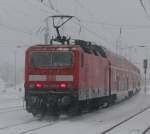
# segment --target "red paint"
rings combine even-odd
[[[59,84],[59,88],[67,88],[67,85],[71,85],[72,89],[76,90],[80,89],[84,90],[88,90],[90,89],[95,90],[99,89],[103,92],[107,92],[106,96],[107,95],[111,94],[111,92],[115,91],[120,92],[117,88],[121,84],[123,85],[125,81],[128,83],[128,88],[130,89],[135,88],[137,84],[140,79],[140,74],[139,70],[135,66],[125,59],[109,51],[105,52],[107,53],[107,57],[97,56],[93,54],[89,54],[84,52],[83,51],[77,44],[72,50],[72,45],[68,45],[52,46],[45,45],[41,46],[35,46],[31,47],[26,51],[25,68],[25,87],[26,91],[29,87],[29,84],[28,77],[30,74],[35,75],[47,75],[49,80],[40,82],[43,86],[45,84],[52,85],[56,85],[56,88],[58,88],[57,84],[58,86]],[[69,68],[65,68],[45,69],[37,69],[33,68],[30,64],[30,56],[33,51],[44,52],[53,52],[58,50],[58,48],[63,48],[61,47],[68,48],[70,49],[68,50],[61,50],[64,51],[71,51],[73,56],[73,63],[71,67]],[[73,75],[73,81],[56,81],[55,75]],[[85,56],[84,57],[84,63],[82,67],[81,63],[81,55]],[[120,82],[121,83],[116,82],[116,78]],[[50,90],[55,88],[55,86],[51,86],[54,87],[49,89]],[[41,88],[40,84],[37,87]],[[130,73],[133,72],[135,73]]]

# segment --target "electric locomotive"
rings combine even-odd
[[[41,44],[33,46],[27,49],[26,53],[25,62],[25,93],[26,109],[34,115],[40,114],[43,115],[49,113],[54,115],[58,115],[64,112],[71,115],[81,112],[84,108],[90,110],[97,108],[101,106],[107,106],[117,101],[131,96],[140,90],[140,74],[139,69],[123,57],[117,55],[111,52],[102,46],[96,44],[88,41],[78,40],[72,40],[64,36],[60,36],[59,28],[72,18],[72,16],[52,16],[54,22],[54,18],[67,18],[67,20],[57,27],[53,22],[54,27],[57,32],[57,37],[50,40],[50,44],[41,45]],[[61,45],[53,42],[57,42],[61,43]]]

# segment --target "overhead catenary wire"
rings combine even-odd
[[[44,0],[40,0],[41,4],[42,2],[44,6],[51,9],[55,12],[60,13],[60,11],[54,7],[54,6],[51,0],[48,0],[49,6],[47,6],[44,2]]]
[[[8,30],[12,30],[20,32],[31,35],[32,33],[28,31],[14,27],[15,26],[11,26],[4,24],[1,23],[0,26],[7,28]],[[85,20],[79,19],[84,22],[98,24],[106,26],[114,27],[118,27],[116,28],[120,27],[120,24],[116,25],[118,24],[111,24],[103,22],[95,21],[91,21]],[[136,25],[121,25],[123,28],[128,29],[145,29],[150,28],[150,26],[143,26],[145,25],[142,26],[138,25],[140,26]],[[49,0],[50,6],[51,4],[50,8],[54,11],[58,13],[59,12],[60,14],[60,11],[54,8],[53,4],[51,0]],[[77,1],[82,5],[83,8],[85,6],[78,0]],[[90,12],[92,11],[89,11],[86,7],[86,11],[87,10],[91,13],[89,14],[94,15]],[[146,8],[143,9],[146,11]],[[24,1],[28,1],[28,2],[30,1],[26,0]],[[141,0],[140,0],[141,2],[143,1]],[[34,5],[33,2],[32,5]],[[73,0],[75,1],[77,0],[75,0]]]
[[[120,26],[125,29],[132,29],[130,30],[135,29],[149,29],[150,27],[150,25],[136,25],[122,24],[115,24],[103,22],[91,20],[87,20],[81,19],[81,21],[88,23],[94,24],[108,26],[106,27],[116,28],[116,29],[120,28]]]
[[[16,45],[11,45],[6,44],[0,45],[1,48],[9,48],[7,49],[12,48],[26,48],[31,46],[33,45],[25,45],[27,44],[21,45],[17,45],[15,44],[17,43],[13,43]]]
[[[118,24],[113,24],[100,21],[96,21],[99,19],[94,16],[96,15],[92,13],[90,9],[84,6],[80,0],[72,0],[75,2],[83,9],[87,11],[92,18],[95,18],[91,20],[87,20],[81,19],[79,20],[85,23],[95,24],[98,25],[102,26],[102,28],[110,32],[108,33],[112,35],[113,38],[114,35],[110,29],[114,29],[113,30],[115,29],[120,32],[120,29],[130,30],[145,29],[150,28],[150,25],[148,26],[130,25],[125,24],[127,25],[120,24],[116,25]],[[86,30],[89,32],[94,34],[94,35],[107,43],[115,44],[116,41],[114,42],[107,39],[103,36],[101,34],[101,36],[99,35],[98,37],[98,34],[96,32],[92,31],[87,28]],[[121,42],[121,37],[120,35],[122,34],[119,34],[119,42]],[[118,39],[117,40],[118,42]]]
[[[81,8],[81,9],[85,9],[92,18],[95,18],[95,16],[91,10],[88,10],[90,9],[85,6],[83,5],[85,4],[81,4],[83,3],[79,0],[73,0],[74,2],[78,4]]]
[[[32,34],[36,34],[36,32],[32,32],[35,30],[29,31],[31,30],[25,30],[21,28],[16,28],[18,27],[11,26],[7,24],[3,23],[3,26],[9,30],[13,31],[13,30],[17,32],[20,32],[31,35]],[[21,17],[27,16],[26,17],[32,16],[33,18],[32,14],[29,14],[20,9],[16,8],[13,8],[13,11],[15,11],[15,15],[18,14],[16,15],[21,15]],[[12,5],[8,5],[10,4],[4,2],[0,2],[3,6],[4,5],[1,9],[3,13],[4,11],[3,12],[4,8],[4,7],[8,7],[10,10],[11,6]],[[26,3],[25,4],[33,6],[32,7],[36,5],[34,4],[33,3],[28,1],[29,0],[22,0]],[[11,18],[13,14],[12,13],[10,14],[11,13],[7,14],[9,13],[5,11],[5,16],[11,16]],[[42,11],[40,7],[40,11],[44,12],[45,14],[46,9],[45,11],[44,8]],[[49,13],[49,11],[46,12],[47,13]]]
[[[56,9],[53,5],[52,1],[50,0],[48,0],[50,8],[57,12],[58,14],[59,12],[60,11]]]
[[[3,9],[3,10],[0,11],[3,11],[5,9],[3,8],[6,7],[10,10],[12,8],[14,13],[15,10],[15,14],[22,16],[22,17],[27,16],[28,17],[32,15],[33,18],[33,16],[30,12],[30,14],[21,9],[18,9],[21,7],[17,8],[19,7],[15,8],[11,6],[13,5],[6,3],[0,1],[0,5],[2,5],[4,6],[0,8]],[[8,14],[8,13],[7,12],[7,14]]]
[[[94,20],[96,19],[97,20],[97,19],[93,13],[92,14],[91,10],[84,6],[81,1],[77,0],[72,0],[77,3],[78,1],[78,5],[85,9],[85,10],[89,12],[87,13],[90,13],[90,16],[94,18],[95,18],[95,19],[93,20],[88,20],[80,19],[81,21],[89,23],[98,24],[104,26],[113,27],[120,28],[120,26],[127,29],[145,29],[150,28],[150,25],[135,25],[121,24],[114,24],[100,21],[96,21]],[[148,11],[147,11],[145,6],[144,5],[143,1],[141,0],[140,0],[143,8],[144,8],[144,10],[148,16]]]
[[[80,22],[86,23],[90,23],[99,25],[115,29],[119,30],[121,25],[122,29],[130,30],[145,29],[149,29],[150,27],[150,25],[137,25],[121,24],[115,24],[104,22],[92,20],[88,20],[80,19]],[[104,37],[102,37],[102,34],[100,37],[99,33],[97,33],[92,30],[91,30],[87,27],[84,25],[83,27],[83,24],[81,24],[83,29],[85,29],[85,30],[99,38],[108,43],[109,41],[109,43],[111,42],[112,44],[112,41],[110,41]],[[78,0],[72,0],[75,2],[79,5],[80,5],[80,7],[88,12],[92,18],[95,18],[94,14],[91,12],[92,11],[83,5],[85,4],[82,4],[82,2]],[[57,9],[55,10],[54,6],[51,0],[50,0],[51,2],[51,7],[50,5],[51,10],[52,10],[58,13],[62,13]],[[45,3],[44,5],[46,6]]]
[[[148,20],[150,21],[150,15],[148,13],[146,6],[144,5],[144,1],[143,0],[139,0],[140,3],[142,7],[143,8]]]
[[[83,9],[86,10],[91,17],[92,19],[97,20],[97,18],[93,12],[79,0],[73,0],[74,2],[78,4],[81,8],[83,11]],[[103,28],[106,32],[107,30],[109,35],[110,34],[113,38],[113,34],[111,30],[109,30],[111,29],[107,27],[107,28],[103,26],[106,26],[102,24],[104,23],[99,24],[103,27],[100,28]]]
[[[2,39],[1,41],[0,39],[0,43],[4,44],[7,43],[13,43],[26,44],[25,42],[17,40],[12,40],[14,39],[10,40],[12,39]]]
[[[100,41],[100,39],[104,41],[105,42],[111,44],[109,43],[113,44],[113,42],[100,35],[100,34],[90,29],[86,26],[84,24],[80,23],[80,24],[81,27],[89,33],[93,35],[99,39]],[[78,23],[75,24],[77,24],[80,25]],[[74,23],[75,23],[75,22],[74,21]]]
[[[0,23],[0,27],[4,28],[11,31],[20,32],[28,35],[32,35],[32,32],[27,30],[21,29],[23,28],[18,28],[14,26],[9,25],[1,21],[3,20],[1,18]],[[8,13],[6,16],[9,15]],[[1,9],[2,9],[2,8],[1,7]]]
[[[27,31],[26,31],[22,29],[12,26],[5,24],[0,22],[0,27],[2,27],[7,29],[11,31],[20,32],[28,35],[32,35],[34,33]]]
[[[35,5],[32,0],[32,3],[31,0],[23,0],[30,5],[31,5],[37,8],[38,6],[39,5]],[[52,11],[43,9],[44,8],[39,8],[40,11],[44,13],[52,13],[53,15]]]
[[[9,25],[3,22],[2,21],[1,19],[0,23],[0,27],[4,28],[10,31],[13,31],[23,33],[31,36],[31,35],[35,34],[35,33],[29,30],[26,30],[22,28],[19,28],[15,26]],[[22,11],[20,10],[14,9],[14,11],[18,14],[22,13]],[[11,6],[7,3],[2,2],[3,5],[10,7]],[[24,12],[23,11],[23,15],[28,16],[30,15],[28,14]],[[12,15],[7,13],[7,15],[6,16]],[[24,1],[27,2],[27,0]],[[34,5],[33,3],[32,7]]]
[[[77,3],[78,3],[78,4],[81,8],[86,10],[90,15],[90,16],[94,18],[94,20],[89,20],[79,19],[82,21],[88,23],[99,24],[97,25],[105,26],[111,28],[116,28],[116,29],[120,28],[120,26],[123,28],[130,30],[131,28],[131,30],[140,29],[145,29],[150,28],[150,25],[136,25],[122,24],[114,24],[100,21],[95,21],[95,19],[98,20],[97,19],[93,13],[92,13],[90,9],[84,6],[81,1],[77,0],[72,0]],[[145,12],[147,16],[149,16],[148,13],[148,12],[145,6],[144,5],[143,1],[141,0],[140,0],[141,4],[144,9]]]
[[[146,25],[136,25],[120,24],[114,24],[105,22],[92,20],[88,20],[80,19],[82,21],[87,23],[91,23],[99,25],[102,25],[107,27],[107,25],[110,29],[111,27],[115,28],[119,28],[121,26],[126,29],[145,29],[150,28],[150,26]],[[94,15],[89,8],[85,7],[83,3],[82,5],[82,2],[78,0],[72,0],[77,3],[79,4],[77,5],[79,5],[87,11],[89,11],[87,12],[91,15],[90,16],[94,18],[95,17]],[[54,5],[51,0],[46,0],[49,2],[49,6],[48,7],[45,3],[44,6],[47,6],[45,7],[49,8],[55,12],[60,13],[61,13],[59,10],[54,7]],[[144,3],[143,0],[139,0],[141,5],[142,5],[142,7],[147,15],[148,15],[148,12],[145,6],[144,7]],[[29,5],[30,4],[33,6],[37,6],[28,0],[24,0],[27,4],[27,1]],[[42,9],[42,13],[43,12],[49,13],[49,11]],[[27,16],[28,14],[24,12],[22,13]],[[44,2],[44,0],[43,0],[39,0],[37,1]],[[15,9],[17,11],[18,11],[19,14],[19,10]],[[40,10],[41,12],[41,7]]]
[[[148,30],[150,29],[150,25],[135,25],[121,24],[116,25],[118,24],[105,23],[107,22],[93,21],[92,19],[91,23],[93,24],[97,24],[103,26],[105,26],[106,29],[106,27],[110,29],[110,28],[113,29],[111,28],[115,29],[114,28],[118,30],[121,28],[121,29],[130,30],[137,30],[141,29],[139,30],[143,29],[146,30],[144,29]],[[84,9],[89,13],[91,17],[95,18],[95,15],[92,13],[91,12],[88,8],[84,6],[80,0],[72,0],[77,3],[78,3],[78,5]],[[149,18],[148,12],[143,4],[144,8],[144,12],[145,11],[148,18]],[[109,40],[105,38],[100,38],[106,41],[104,42],[109,42],[107,43],[111,42]],[[93,34],[97,36],[98,35],[94,33],[96,32],[92,32]],[[82,19],[81,20],[81,21],[86,22],[88,22]],[[121,37],[120,35],[119,38]]]
[[[91,34],[92,34],[99,39],[103,40],[104,42],[106,42],[106,43],[112,43],[113,42],[105,38],[105,37],[102,36],[96,32],[95,31],[91,30],[89,28],[82,24],[81,23],[79,24],[79,23],[76,23],[76,24],[80,25],[82,28]],[[51,9],[57,13],[63,13],[57,9],[55,10],[53,8],[51,8],[51,6],[50,6],[50,9]],[[44,2],[44,0],[42,0],[41,2]],[[78,22],[80,19],[78,19]],[[46,6],[45,4],[44,5]],[[77,16],[76,19],[77,19]],[[92,14],[91,14],[92,15]],[[80,21],[81,22],[81,21]],[[75,22],[74,22],[75,23]]]
[[[95,16],[91,11],[90,9],[84,6],[80,0],[72,0],[75,2],[82,8],[82,11],[84,9],[89,13],[92,18],[94,18],[94,21],[93,20],[89,20],[91,21],[87,20],[81,19],[80,20],[85,23],[86,22],[87,23],[96,24],[102,26],[103,29],[109,31],[109,34],[111,34],[113,38],[113,34],[111,30],[109,29],[114,29],[115,27],[116,30],[120,30],[120,26],[123,30],[124,28],[127,29],[133,30],[134,28],[134,31],[137,27],[135,28],[135,25],[134,27],[130,27],[132,26],[130,25],[131,26],[127,25],[117,24],[119,25],[103,22],[99,21],[95,21],[96,20],[98,20]],[[101,39],[105,40],[105,42],[113,42],[111,41],[107,41],[109,40],[103,37],[103,39],[101,35]],[[138,27],[138,28],[142,28],[140,27]]]

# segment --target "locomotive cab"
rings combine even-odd
[[[69,105],[78,97],[77,95],[78,91],[77,91],[79,84],[79,60],[80,62],[79,55],[79,48],[77,47],[63,46],[47,46],[49,45],[42,46],[38,45],[28,49],[26,53],[25,82],[25,96],[27,108],[28,111],[33,113],[32,109],[36,110],[35,109],[35,107],[39,107],[39,109],[43,109],[43,105],[51,107],[50,105],[64,106]]]

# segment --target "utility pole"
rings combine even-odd
[[[145,79],[145,84],[144,91],[146,96],[146,80],[147,82],[146,78],[147,70],[148,62],[147,61],[149,60],[145,59],[144,60],[143,65],[144,69]]]
[[[44,39],[45,44],[49,44],[49,28],[48,21],[49,17],[48,16],[45,20],[46,26],[45,28]]]
[[[16,68],[17,64],[16,66],[16,60],[17,56],[16,55],[17,51],[15,47],[14,56],[14,87],[16,92],[17,88],[16,85],[17,83],[16,72]]]
[[[120,54],[120,48],[122,41],[122,26],[120,26],[119,32],[119,36],[117,40],[116,41],[116,53],[119,54]]]
[[[49,18],[48,16],[45,20],[46,25],[45,29],[44,38],[44,42],[45,44],[49,44],[49,26],[48,22]],[[41,3],[45,2],[43,1],[45,0],[40,0]]]

